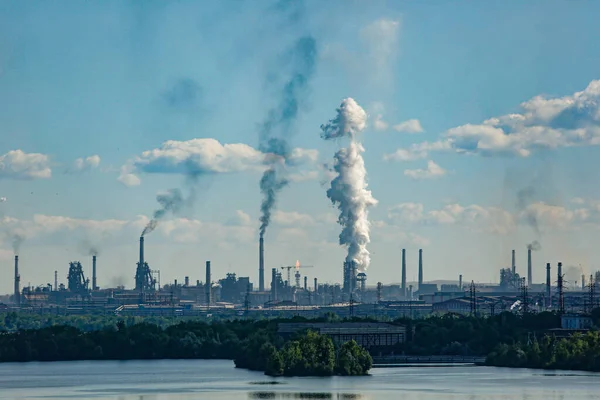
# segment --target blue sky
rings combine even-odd
[[[257,281],[257,237],[261,195],[259,189],[263,155],[258,150],[260,125],[277,105],[295,61],[289,63],[290,50],[299,38],[314,37],[317,51],[314,69],[290,132],[289,145],[305,151],[288,173],[293,181],[279,195],[273,221],[266,234],[267,268],[289,265],[297,260],[316,266],[309,272],[324,281],[340,281],[345,250],[337,244],[337,213],[326,196],[327,176],[321,168],[345,142],[323,142],[319,127],[334,117],[343,98],[353,97],[368,113],[367,127],[361,135],[370,191],[379,203],[370,209],[371,230],[369,282],[399,282],[399,249],[409,249],[409,279],[416,277],[417,249],[425,249],[425,279],[455,279],[459,273],[478,282],[497,280],[497,270],[510,263],[510,248],[518,249],[518,267],[524,273],[526,244],[537,239],[543,246],[535,255],[535,281],[542,281],[544,262],[581,266],[588,273],[599,269],[594,241],[600,221],[600,191],[596,172],[600,131],[600,52],[600,29],[595,19],[600,7],[596,2],[538,1],[443,2],[439,1],[217,2],[30,1],[0,3],[0,198],[0,259],[2,275],[0,293],[12,290],[12,237],[25,236],[20,248],[22,283],[36,285],[51,282],[56,269],[64,281],[70,260],[80,259],[89,272],[89,247],[99,247],[99,285],[133,284],[138,236],[157,206],[156,194],[177,187],[187,196],[193,188],[196,200],[163,221],[147,239],[147,259],[165,282],[177,278],[202,279],[204,260],[212,260],[215,279],[232,270]],[[189,161],[204,171],[191,186],[184,173]]]

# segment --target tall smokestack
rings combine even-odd
[[[402,249],[402,258],[401,287],[402,296],[405,297],[407,296],[406,279],[406,249]]]
[[[96,261],[96,255],[93,255],[92,258],[92,290],[97,290],[97,286]]]
[[[557,275],[559,282],[562,278],[562,262],[558,262]]]
[[[547,262],[546,269],[546,305],[548,308],[551,304],[551,264]]]
[[[144,238],[142,235],[140,238],[139,261],[139,264],[142,268],[144,264]]]
[[[271,288],[271,295],[272,301],[276,301],[277,299],[277,272],[276,268],[272,268]]]
[[[418,281],[419,289],[420,291],[423,283],[423,256],[422,258],[423,250],[421,249],[419,249],[419,262],[418,277]]]
[[[459,290],[462,290],[463,287],[462,284],[463,277],[461,273],[459,276]]]
[[[513,248],[512,253],[512,271],[513,277],[516,273],[516,260],[515,251]]]
[[[264,240],[262,236],[261,236],[259,240],[259,291],[262,292],[265,290],[264,285]]]
[[[211,263],[210,261],[206,261],[206,281],[205,285],[206,301],[207,305],[211,305]]]
[[[533,282],[532,281],[532,249],[530,248],[528,248],[528,268],[527,272],[528,280],[528,285],[531,286]]]
[[[20,306],[20,278],[18,266],[19,259],[18,255],[15,255],[14,262],[14,301],[17,306]]]
[[[317,293],[318,293],[318,282],[317,278],[314,278],[314,292]]]
[[[307,278],[308,280],[307,276],[304,276],[304,290],[306,291],[308,290],[307,285]]]
[[[582,274],[581,277],[581,286],[582,290],[585,290],[586,288],[586,280],[585,275]]]
[[[55,269],[54,276],[54,291],[58,291],[58,273]]]

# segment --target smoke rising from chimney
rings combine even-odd
[[[532,243],[528,244],[527,245],[527,249],[533,251],[537,251],[541,250],[541,244],[536,240],[535,239]]]
[[[372,196],[371,191],[367,190],[366,170],[362,156],[364,148],[358,141],[356,136],[366,127],[367,113],[351,98],[345,98],[337,110],[337,116],[326,124],[321,126],[321,137],[325,140],[340,139],[346,137],[350,139],[349,147],[341,149],[335,153],[333,168],[337,175],[331,182],[331,186],[327,191],[327,196],[340,211],[338,222],[342,227],[342,231],[339,236],[339,244],[348,247],[346,262],[354,261],[360,271],[366,271],[370,263],[370,255],[366,245],[370,242],[369,229],[368,208],[377,204],[377,200]]]
[[[25,236],[20,234],[13,233],[11,236],[13,253],[16,255],[18,255],[22,244],[25,239]]]
[[[517,193],[517,208],[519,211],[524,212],[524,216],[527,223],[534,231],[538,238],[541,234],[539,226],[539,222],[536,215],[532,212],[526,209],[527,207],[536,195],[536,189],[532,181],[527,187],[520,189]]]
[[[158,224],[159,220],[165,217],[168,212],[177,213],[181,208],[184,202],[180,189],[170,189],[168,192],[157,195],[157,201],[161,206],[161,208],[155,211],[152,218],[141,233],[142,237],[154,230]]]
[[[260,237],[263,237],[271,219],[271,212],[275,205],[278,192],[289,183],[286,177],[286,166],[291,150],[288,141],[294,130],[294,124],[296,120],[301,106],[307,94],[308,84],[314,72],[317,52],[315,39],[309,36],[298,39],[285,56],[285,61],[291,65],[290,77],[284,84],[278,104],[268,112],[267,118],[261,125],[259,136],[259,148],[265,155],[264,163],[267,167],[260,181],[260,188],[263,198],[261,203],[260,230]]]

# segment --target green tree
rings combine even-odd
[[[339,348],[336,365],[336,372],[340,375],[350,376],[351,375],[366,375],[372,366],[372,358],[368,352],[357,344],[354,340],[345,343]]]

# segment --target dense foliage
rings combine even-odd
[[[596,331],[591,331],[584,334],[578,333],[568,337],[559,339],[549,336],[544,336],[542,340],[534,340],[526,344],[517,343],[512,345],[501,344],[487,357],[486,364],[496,366],[551,369],[600,371],[600,333]]]
[[[329,337],[309,331],[297,339],[286,343],[284,347],[278,351],[274,346],[270,345],[266,348],[266,363],[265,374],[273,376],[330,376],[335,374],[340,375],[366,375],[372,366],[372,359],[368,352],[354,341],[345,342],[337,352],[332,341]]]
[[[560,317],[554,313],[546,312],[535,314],[520,315],[505,312],[501,314],[485,318],[468,317],[449,314],[438,317],[432,317],[420,320],[400,319],[395,322],[405,324],[409,333],[409,340],[403,345],[398,347],[397,352],[412,355],[460,355],[487,356],[499,343],[512,344],[526,341],[530,333],[537,333],[540,337],[549,329],[560,327]]]
[[[241,342],[253,332],[266,328],[267,322],[248,323],[243,321],[229,324],[219,323],[208,324],[201,322],[183,322],[163,328],[153,324],[143,323],[128,326],[122,321],[113,326],[94,331],[84,332],[74,327],[66,326],[58,326],[0,334],[0,361],[48,361],[116,359],[120,360],[135,359],[161,359],[194,358],[211,359],[215,358],[232,359],[239,350]]]
[[[0,361],[111,359],[212,358],[233,359],[238,367],[284,375],[302,375],[306,373],[328,375],[331,369],[329,345],[312,336],[285,343],[276,333],[278,322],[314,322],[341,321],[333,313],[311,321],[304,318],[261,320],[214,320],[210,322],[196,318],[156,317],[132,317],[121,319],[115,316],[69,316],[8,313],[0,316]],[[493,365],[545,367],[591,369],[589,358],[581,361],[585,366],[576,367],[582,347],[594,355],[596,336],[574,337],[563,342],[548,338],[525,347],[532,337],[543,338],[549,329],[560,327],[560,317],[554,313],[518,315],[506,312],[495,316],[484,318],[455,315],[433,316],[419,320],[401,319],[386,322],[407,326],[407,342],[393,349],[395,354],[419,355],[462,355],[489,356]],[[349,343],[335,350],[333,374],[361,374],[367,364],[360,364],[356,348]],[[340,360],[345,357],[362,366],[348,366],[347,362],[340,370]],[[592,313],[595,324],[600,326],[600,309]],[[375,320],[354,318],[349,320],[366,322]],[[546,347],[546,340],[551,340],[552,347]],[[301,348],[301,359],[295,357]]]
[[[109,327],[114,327],[119,321],[123,321],[126,326],[132,326],[142,322],[163,327],[165,327],[176,324],[182,321],[191,320],[191,318],[173,317],[121,317],[109,314],[103,315],[70,315],[68,316],[48,313],[44,314],[7,312],[9,313],[0,313],[0,332],[14,332],[20,330],[26,330],[46,328],[54,326],[71,326],[85,332],[100,330]]]
[[[372,359],[368,352],[353,341],[345,343],[336,351],[333,342],[329,337],[309,331],[288,342],[284,343],[274,332],[267,329],[252,335],[241,343],[239,352],[234,360],[237,367],[260,371],[264,371],[266,375],[277,376],[330,376],[335,374],[342,375],[365,375],[372,366]]]

